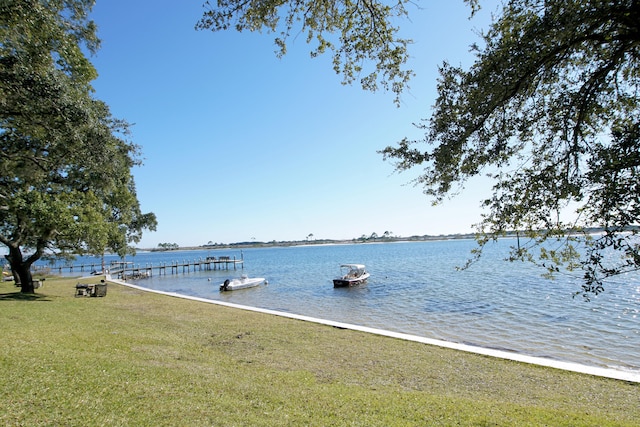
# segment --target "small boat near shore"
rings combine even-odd
[[[341,275],[333,280],[334,287],[348,287],[358,285],[366,282],[370,275],[366,270],[365,265],[361,264],[342,264],[340,267],[341,271]]]
[[[220,291],[230,291],[249,288],[258,286],[269,283],[265,278],[250,278],[246,275],[242,275],[240,278],[228,279],[223,282],[219,287]]]

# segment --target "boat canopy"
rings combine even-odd
[[[365,265],[361,264],[342,264],[341,267],[344,268],[354,269],[361,270],[365,269]]]

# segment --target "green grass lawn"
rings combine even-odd
[[[640,384],[540,367],[301,321],[149,293],[110,283],[106,298],[74,298],[76,280],[49,278],[33,297],[21,295],[11,282],[0,284],[0,425],[15,426],[206,426],[422,426],[426,425],[533,426],[638,426],[640,422]]]

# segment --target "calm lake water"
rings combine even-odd
[[[640,274],[631,274],[619,277],[607,285],[604,293],[587,302],[580,297],[573,298],[573,293],[580,290],[580,273],[548,280],[541,277],[542,271],[526,263],[504,261],[511,241],[504,240],[488,245],[481,260],[465,271],[455,270],[468,259],[475,242],[471,240],[260,248],[147,253],[141,253],[126,260],[140,266],[224,255],[244,259],[244,269],[207,271],[160,275],[137,281],[138,285],[148,288],[309,316],[455,342],[596,366],[640,372]],[[371,274],[368,284],[352,288],[333,288],[331,279],[337,275],[341,263],[365,263]],[[217,286],[227,278],[238,277],[241,273],[269,279],[268,286],[224,293],[220,293]]]

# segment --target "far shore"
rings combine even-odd
[[[294,241],[271,241],[267,242],[257,241],[231,243],[227,244],[223,243],[208,244],[199,246],[179,246],[169,249],[159,247],[153,248],[137,248],[138,251],[158,252],[175,251],[185,251],[215,249],[238,249],[268,247],[312,246],[333,245],[362,244],[405,242],[418,242],[448,240],[466,240],[473,239],[477,236],[472,233],[468,234],[453,234],[432,236],[431,235],[404,237],[395,237],[357,238],[344,240],[322,239],[314,239]]]
[[[240,249],[249,248],[272,247],[306,246],[357,244],[387,243],[400,242],[415,242],[477,239],[478,233],[458,233],[456,234],[424,235],[415,235],[407,237],[399,236],[384,236],[373,235],[350,239],[318,239],[310,238],[302,240],[290,241],[279,241],[273,240],[268,242],[260,241],[247,241],[232,243],[211,243],[198,246],[179,246],[176,244],[160,244],[154,248],[137,248],[137,250],[151,252],[176,251],[184,251],[214,249]],[[524,233],[520,233],[516,231],[506,232],[501,238],[513,239],[519,236],[524,236]],[[590,228],[583,231],[588,234],[593,235],[603,232],[602,228]]]

